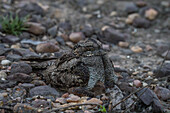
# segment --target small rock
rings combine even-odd
[[[71,31],[72,29],[72,24],[71,26],[70,22],[66,21],[67,22],[59,23],[59,26],[58,24],[59,29],[61,29],[67,32],[67,31]]]
[[[140,47],[138,46],[133,46],[132,45],[131,50],[136,53],[140,53],[144,50]]]
[[[31,82],[32,80],[31,76],[28,75],[23,73],[15,73],[7,77],[8,80],[20,82],[24,83],[25,82]]]
[[[145,11],[145,17],[150,20],[154,20],[158,14],[158,12],[154,9],[152,8]]]
[[[36,51],[40,53],[53,53],[59,51],[59,48],[56,44],[52,43],[40,43],[42,44],[38,44],[36,47]]]
[[[64,98],[68,98],[69,97],[69,93],[66,93],[61,96]]]
[[[80,101],[80,97],[73,94],[70,94],[66,101],[70,103],[72,102],[76,102]]]
[[[125,41],[126,37],[126,35],[115,30],[111,28],[105,28],[103,32],[103,36],[104,36],[103,40],[108,42],[111,43],[117,44],[119,41]]]
[[[35,2],[32,2],[25,4],[20,7],[21,8],[19,12],[19,16],[24,17],[30,14],[33,15],[39,15],[43,16],[44,14],[44,10]]]
[[[162,100],[166,101],[170,99],[170,90],[166,88],[160,87],[156,87],[154,90],[154,91],[157,95],[159,99],[160,98]]]
[[[40,55],[36,54],[37,53],[30,51],[32,50],[26,49],[15,49],[13,50],[15,54],[21,55],[23,58],[24,59],[29,59],[40,58]]]
[[[148,45],[146,45],[146,50],[149,51],[153,50],[152,46]]]
[[[8,54],[6,58],[11,61],[14,62],[15,61],[19,61],[22,57],[22,56],[15,54],[10,55],[12,54]]]
[[[26,25],[30,27],[29,28],[28,31],[36,35],[40,35],[45,33],[46,30],[45,27],[44,28],[41,24],[32,22],[27,22]]]
[[[124,21],[128,24],[132,24],[135,18],[137,18],[141,16],[137,13],[133,13],[133,14],[128,15],[128,18]]]
[[[35,85],[30,83],[24,83],[20,85],[22,87],[26,89],[26,90],[30,90],[28,89],[35,87]]]
[[[11,45],[11,48],[18,49],[22,48],[21,47],[21,45],[19,44],[15,44]]]
[[[99,99],[95,98],[91,98],[91,99],[85,102],[85,103],[89,103],[100,104],[102,105],[104,103]]]
[[[6,79],[7,78],[7,74],[3,71],[0,71],[0,79]]]
[[[75,47],[73,46],[75,45],[71,42],[70,41],[66,42],[66,45],[71,48]]]
[[[34,96],[38,95],[45,96],[51,96],[58,97],[59,95],[59,94],[55,89],[48,86],[38,86],[33,88],[29,91],[31,92],[29,92],[31,97]]]
[[[133,83],[137,88],[142,86],[142,85],[141,81],[137,80],[134,80]]]
[[[21,73],[30,74],[32,71],[32,67],[28,64],[24,62],[20,62],[22,63],[12,64],[11,69],[11,74],[17,73]]]
[[[133,22],[133,26],[134,26],[138,28],[146,28],[150,27],[150,22],[144,18],[142,18],[138,17],[140,18],[135,18]]]
[[[29,40],[27,40],[23,39],[21,42],[21,44],[25,44],[36,45],[43,43],[42,41]]]
[[[74,43],[80,42],[79,41],[84,39],[85,37],[83,33],[81,32],[73,32],[75,33],[71,33],[69,36],[70,41],[72,41]]]
[[[2,60],[1,63],[1,65],[6,66],[11,64],[11,61],[7,60]]]
[[[66,99],[67,98],[57,98],[55,102],[59,103],[64,104],[67,102]]]
[[[138,12],[138,7],[134,4],[128,4],[125,9],[125,10],[128,14]]]
[[[120,41],[118,44],[120,47],[126,48],[130,45],[129,44],[128,42],[124,42]]]
[[[53,37],[55,37],[57,34],[57,26],[54,26],[49,29],[48,30],[48,34],[49,34]]]
[[[94,29],[89,25],[86,25],[82,30],[83,34],[87,37],[93,36],[91,35],[94,33]]]
[[[65,45],[65,42],[63,38],[61,37],[57,37],[55,38],[58,43],[62,45]]]
[[[15,84],[18,82],[12,81],[3,81],[3,84],[1,81],[0,85],[0,89],[5,89],[6,91],[7,88],[11,88],[17,85]]]
[[[145,105],[150,105],[152,102],[153,106],[153,112],[162,113],[163,111],[163,107],[160,102],[160,101],[157,96],[153,91],[148,88],[145,88],[136,93],[137,95],[140,99]]]
[[[139,1],[137,1],[136,4],[138,7],[143,7],[147,5],[147,3],[145,1],[141,0]]]
[[[106,44],[102,44],[102,48],[105,50],[110,50],[110,45]]]
[[[48,101],[39,99],[37,99],[35,100],[30,104],[34,107],[37,108],[50,108],[51,107],[51,103]]]
[[[17,37],[12,35],[8,35],[4,37],[3,37],[2,41],[5,43],[13,43],[11,44],[18,42],[20,39]]]

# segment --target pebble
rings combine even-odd
[[[154,9],[152,8],[145,11],[145,17],[150,20],[154,20],[158,14],[158,12]]]
[[[11,61],[9,60],[2,60],[1,63],[1,65],[6,66],[11,64]]]
[[[31,82],[32,80],[31,76],[28,75],[23,73],[15,73],[7,77],[8,80],[20,82],[24,83],[25,82]]]
[[[72,24],[71,26],[70,22],[66,21],[66,22],[59,23],[59,26],[58,24],[59,29],[61,29],[67,32],[67,31],[71,31],[72,29]]]
[[[36,41],[27,39],[23,39],[21,42],[21,44],[26,44],[35,45],[35,46],[39,44],[43,43],[43,41]]]
[[[147,3],[145,1],[141,0],[139,1],[137,1],[136,4],[138,7],[143,7],[147,5]]]
[[[104,36],[103,40],[108,42],[111,43],[117,44],[119,41],[125,41],[126,37],[126,35],[115,30],[116,29],[105,27],[105,26],[101,29],[103,29],[103,36]]]
[[[75,45],[71,42],[70,41],[66,42],[66,45],[71,48],[75,47],[73,46]]]
[[[52,53],[60,51],[59,50],[59,48],[56,44],[52,43],[48,42],[50,43],[42,43],[37,45],[36,47],[36,51],[40,53]]]
[[[142,18],[138,17],[140,18],[135,18],[132,25],[138,28],[146,28],[150,27],[150,21],[146,20],[148,19]]]
[[[51,104],[49,101],[39,99],[35,99],[37,100],[35,100],[30,104],[34,107],[37,108],[50,108]]]
[[[142,85],[141,81],[137,80],[134,80],[133,83],[137,88],[141,87]]]
[[[34,15],[37,14],[35,15],[39,15],[43,16],[44,14],[44,10],[35,2],[32,2],[25,4],[19,8],[21,8],[21,10],[19,12],[19,16],[25,17],[26,16],[30,14]]]
[[[118,44],[119,46],[124,48],[128,48],[129,44],[128,42],[124,42],[120,41]]]
[[[137,18],[141,16],[137,13],[133,13],[133,14],[128,15],[127,19],[125,20],[126,24],[132,24],[135,18]]]
[[[67,99],[62,97],[60,98],[58,98],[54,101],[58,103],[64,104],[68,101],[65,100]]]
[[[152,46],[148,45],[146,45],[146,50],[149,51],[153,50]]]
[[[86,25],[82,30],[83,34],[87,37],[93,36],[92,35],[94,32],[94,30],[91,25]]]
[[[73,32],[75,33],[71,33],[69,36],[70,41],[72,41],[74,43],[80,42],[79,41],[84,39],[85,37],[83,33],[81,32]]]
[[[50,34],[50,36],[55,37],[57,34],[57,26],[54,26],[48,29],[48,34]]]
[[[11,44],[18,42],[20,40],[19,37],[11,35],[6,35],[8,36],[3,37],[2,41],[5,43],[11,43],[9,44],[13,43]]]
[[[138,53],[140,53],[144,50],[140,47],[138,46],[133,46],[130,48],[133,52]]]
[[[125,9],[125,11],[129,14],[133,13],[138,12],[138,7],[134,4],[128,4]]]
[[[70,94],[68,98],[65,100],[70,103],[72,102],[76,102],[80,101],[80,97],[73,94]]]
[[[26,90],[30,90],[28,89],[35,87],[35,85],[30,83],[24,83],[20,85],[22,87],[26,89]]]
[[[3,71],[0,71],[0,79],[6,79],[7,78],[7,74]]]
[[[15,61],[19,61],[22,57],[22,56],[15,54],[10,55],[12,54],[8,54],[6,58],[11,61],[14,62]]]
[[[32,71],[32,67],[28,64],[24,62],[19,62],[21,63],[12,64],[11,67],[11,74],[17,73],[21,73],[30,74]]]
[[[160,101],[157,96],[153,91],[148,88],[145,88],[136,93],[137,95],[140,99],[145,105],[150,105],[152,103],[154,107],[153,106],[153,111],[159,113],[163,112],[163,107],[160,102]]]
[[[38,95],[45,96],[51,96],[58,97],[59,95],[59,93],[55,90],[57,89],[52,88],[49,86],[38,86],[36,87],[35,87],[31,89],[30,89],[29,93],[31,97],[34,96]]]
[[[23,58],[24,59],[28,59],[31,58],[29,59],[36,58],[40,58],[40,54],[39,56],[38,54],[34,52],[29,49],[25,49],[22,48],[18,49],[13,49],[13,51],[17,54],[21,55]]]
[[[29,26],[28,32],[29,31],[31,33],[32,33],[36,35],[41,35],[45,33],[46,29],[46,28],[41,25],[42,24],[32,22],[28,22],[25,24]]]
[[[66,93],[61,96],[64,98],[68,98],[69,97],[69,93]]]
[[[157,95],[159,99],[160,98],[162,100],[166,101],[170,99],[170,90],[166,88],[160,87],[156,86],[158,87],[155,87],[154,91]]]

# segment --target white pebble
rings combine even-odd
[[[1,63],[1,65],[5,66],[6,65],[10,65],[11,63],[11,61],[7,60],[2,60]]]

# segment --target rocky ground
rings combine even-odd
[[[170,111],[170,58],[170,54],[169,50],[170,46],[170,0],[158,0],[154,1],[150,0],[145,1],[127,0],[56,0],[0,0],[0,18],[4,17],[8,15],[23,17],[28,16],[28,21],[23,24],[29,26],[27,30],[23,31],[18,35],[13,35],[4,31],[2,20],[0,23],[0,90],[0,111],[3,113],[13,112],[18,113],[55,112],[51,110],[59,109],[59,112],[74,113],[84,113],[101,112],[105,113],[104,108],[108,112],[115,112],[134,113],[138,112],[143,113],[149,113],[153,112],[158,113],[165,112],[169,113]],[[106,93],[95,97],[82,97],[66,92],[62,92],[57,88],[52,87],[43,80],[32,68],[29,64],[31,62],[44,61],[59,58],[64,53],[71,50],[76,43],[92,35],[97,35],[103,43],[103,47],[108,53],[109,58],[112,60],[114,65],[116,74],[120,82],[119,86],[110,89],[106,89]],[[91,103],[96,105],[79,105],[82,104],[86,104]],[[116,106],[115,105],[121,101],[121,103]],[[132,94],[130,97],[127,95]],[[136,91],[133,95],[132,93]]]

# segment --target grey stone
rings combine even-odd
[[[48,34],[49,34],[53,37],[55,37],[57,34],[57,26],[54,26],[48,29]]]
[[[53,96],[58,97],[59,95],[59,93],[55,90],[57,89],[52,88],[49,86],[39,86],[32,88],[29,93],[30,93],[30,96],[34,96],[38,95],[45,96]]]
[[[11,61],[13,62],[14,61],[19,61],[22,57],[22,56],[15,54],[10,55],[12,54],[8,54],[6,58]]]
[[[115,30],[111,28],[108,28],[103,31],[103,36],[104,36],[103,40],[108,42],[111,43],[117,44],[119,41],[125,41],[126,37],[126,35]]]
[[[13,74],[7,77],[8,80],[20,82],[24,83],[25,82],[31,82],[32,80],[31,76],[28,75],[23,73],[17,73]]]
[[[26,63],[24,62],[20,62],[22,63],[12,64],[11,69],[11,74],[17,73],[21,73],[30,74],[32,71],[32,67]]]
[[[15,43],[19,41],[20,39],[17,37],[12,35],[8,35],[4,37],[3,37],[2,41],[5,43]]]

